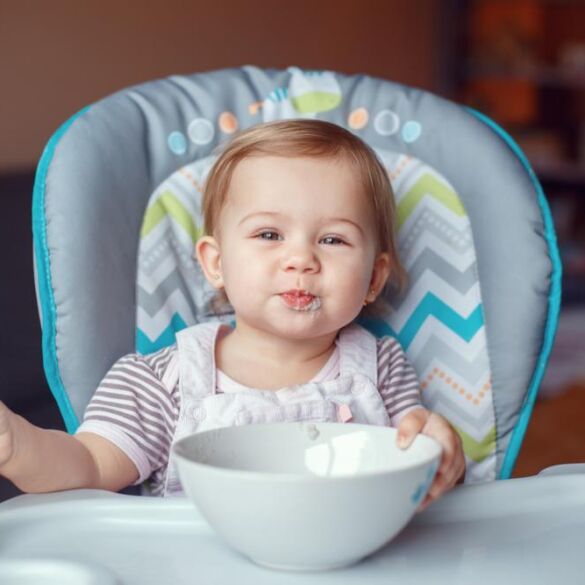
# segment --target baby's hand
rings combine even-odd
[[[0,400],[0,475],[2,471],[2,468],[12,457],[14,450],[14,440],[10,423],[11,412]]]
[[[437,473],[425,499],[419,507],[419,511],[423,510],[433,501],[438,499],[461,479],[462,481],[465,470],[465,461],[461,439],[447,420],[440,415],[423,408],[419,408],[406,414],[398,426],[397,446],[404,450],[411,444],[418,433],[424,434],[438,441],[443,449],[441,462]]]

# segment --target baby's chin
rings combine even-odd
[[[334,335],[344,326],[344,324],[332,323],[324,319],[320,319],[316,313],[309,313],[299,312],[299,314],[294,315],[286,319],[281,318],[269,324],[267,330],[273,335],[289,340],[309,340]]]

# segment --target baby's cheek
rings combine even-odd
[[[222,259],[222,270],[225,283],[233,288],[243,285],[242,284],[245,280],[250,278],[250,276],[255,269],[255,264],[253,260],[238,251],[239,252],[224,255]]]
[[[338,273],[337,286],[343,289],[350,297],[365,297],[368,291],[371,278],[371,273],[363,263],[355,262],[345,267],[342,273]],[[342,274],[344,275],[340,278],[339,278]]]
[[[254,272],[251,268],[245,268],[235,273],[230,273],[225,282],[226,291],[235,310],[238,311],[245,311],[252,307],[256,306],[261,296],[262,285],[261,280]]]

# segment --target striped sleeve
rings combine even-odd
[[[378,374],[378,388],[391,421],[392,426],[397,426],[405,414],[416,408],[423,407],[421,399],[419,382],[415,371],[398,341],[390,337],[384,337],[377,340]]]
[[[89,432],[97,434],[112,442],[130,458],[138,469],[139,477],[136,483],[140,483],[150,476],[154,471],[166,465],[173,436],[178,418],[179,406],[178,387],[167,389],[161,379],[172,357],[176,351],[176,346],[172,346],[149,355],[129,354],[119,359],[108,372],[95,392],[85,412],[84,419],[77,432]]]

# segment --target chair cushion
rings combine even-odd
[[[396,197],[399,252],[409,275],[409,285],[400,299],[388,298],[391,309],[387,319],[362,318],[361,323],[377,335],[392,335],[400,341],[420,377],[424,403],[450,420],[462,437],[467,460],[466,482],[494,479],[496,439],[490,370],[476,256],[469,219],[459,197],[446,179],[434,169],[414,157],[386,150],[376,149],[391,178]],[[216,156],[210,155],[180,168],[158,186],[150,198],[142,225],[137,272],[137,351],[143,354],[153,352],[174,342],[176,332],[189,325],[215,319],[230,321],[235,317],[230,310],[218,316],[210,306],[216,291],[209,285],[193,255],[195,242],[202,233],[203,222],[201,212],[202,188]]]
[[[264,70],[248,66],[157,80],[123,90],[86,108],[60,128],[49,142],[40,161],[34,188],[33,219],[37,287],[43,327],[43,357],[47,378],[70,431],[74,430],[102,376],[118,357],[135,349],[137,334],[136,282],[152,297],[155,290],[142,267],[144,242],[159,229],[156,216],[182,215],[191,244],[197,236],[197,210],[188,208],[175,184],[181,168],[194,170],[237,130],[267,120],[295,117],[315,117],[345,126],[369,143],[393,170],[402,221],[400,237],[402,256],[413,272],[412,286],[396,311],[396,322],[368,324],[380,333],[391,327],[410,354],[426,387],[422,394],[429,405],[448,414],[465,439],[467,456],[476,463],[471,478],[508,477],[520,445],[552,343],[560,298],[560,269],[551,218],[539,185],[519,150],[501,130],[480,115],[430,93],[368,76],[298,70]],[[170,291],[184,290],[178,307],[161,312],[162,328],[146,325],[140,315],[158,307],[139,291],[138,328],[154,344],[175,314],[179,315],[164,343],[172,341],[172,331],[195,319],[204,319],[205,288],[189,293],[191,267],[187,261],[167,282]],[[148,208],[150,197],[163,194],[166,180],[172,182],[171,195]],[[417,225],[425,235],[408,244],[409,231]],[[183,285],[172,282],[183,269]],[[474,260],[463,250],[469,242]],[[410,177],[412,189],[399,183]],[[149,266],[152,273],[166,268]]]

